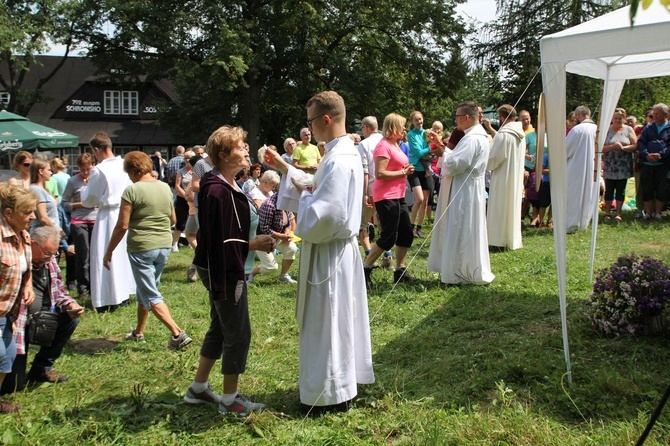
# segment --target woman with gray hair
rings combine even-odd
[[[288,164],[291,165],[293,164],[293,152],[297,145],[296,141],[292,138],[288,138],[284,141],[283,145],[285,153],[281,155],[283,160]]]
[[[279,175],[274,171],[268,170],[260,177],[259,184],[248,193],[249,196],[253,201],[257,208],[260,208],[264,201],[273,195],[276,188],[280,181]]]

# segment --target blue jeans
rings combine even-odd
[[[2,334],[2,342],[0,342],[0,373],[10,373],[12,370],[12,366],[16,356],[16,347],[12,332],[12,324],[8,323],[7,317],[3,316],[0,320],[0,331]]]
[[[162,272],[167,262],[171,248],[159,248],[154,250],[132,253],[128,252],[128,255],[136,285],[136,294],[138,302],[145,306],[148,311],[151,311],[151,305],[157,305],[163,302],[163,298],[158,289]]]

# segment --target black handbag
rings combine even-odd
[[[53,311],[47,311],[39,311],[29,314],[29,327],[27,333],[28,342],[33,345],[46,346],[50,346],[54,339],[58,324],[58,318],[59,314]]]

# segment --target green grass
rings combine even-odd
[[[275,275],[260,275],[249,291],[253,335],[247,371],[240,380],[244,393],[267,404],[270,410],[242,419],[220,416],[213,407],[188,406],[181,399],[196,370],[200,343],[208,325],[208,303],[203,285],[185,282],[192,251],[185,249],[171,256],[161,288],[176,320],[195,340],[184,352],[166,351],[168,331],[150,315],[146,344],[120,342],[135,321],[135,306],[101,316],[88,309],[55,369],[70,376],[68,383],[30,388],[9,398],[24,407],[19,415],[0,415],[0,442],[7,444],[133,444],[275,444],[512,445],[633,445],[670,380],[668,370],[670,351],[666,337],[603,337],[592,331],[583,303],[590,292],[589,271],[590,231],[568,236],[568,319],[574,383],[569,387],[565,375],[557,292],[553,238],[550,230],[525,229],[523,250],[491,254],[495,281],[489,287],[441,287],[436,274],[425,272],[427,247],[417,240],[409,255],[417,254],[409,270],[422,279],[421,285],[391,288],[392,271],[375,270],[374,276],[379,288],[369,298],[376,384],[360,387],[357,405],[347,413],[303,420],[298,410],[298,335],[294,317],[294,286],[277,283]],[[670,265],[670,223],[642,224],[628,215],[623,223],[600,225],[595,269],[609,266],[619,255],[632,252],[659,257]],[[665,445],[670,437],[670,407],[666,409],[646,444]],[[210,379],[217,392],[222,390],[218,366]],[[85,349],[98,339],[93,352]],[[297,275],[297,263],[290,273]]]

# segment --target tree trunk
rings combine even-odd
[[[248,134],[247,139],[250,149],[250,155],[252,160],[256,160],[256,155],[259,148],[262,144],[260,140],[261,104],[261,83],[258,76],[252,73],[247,73],[246,80],[248,86],[247,90],[243,93],[242,103],[241,118],[242,125]]]

